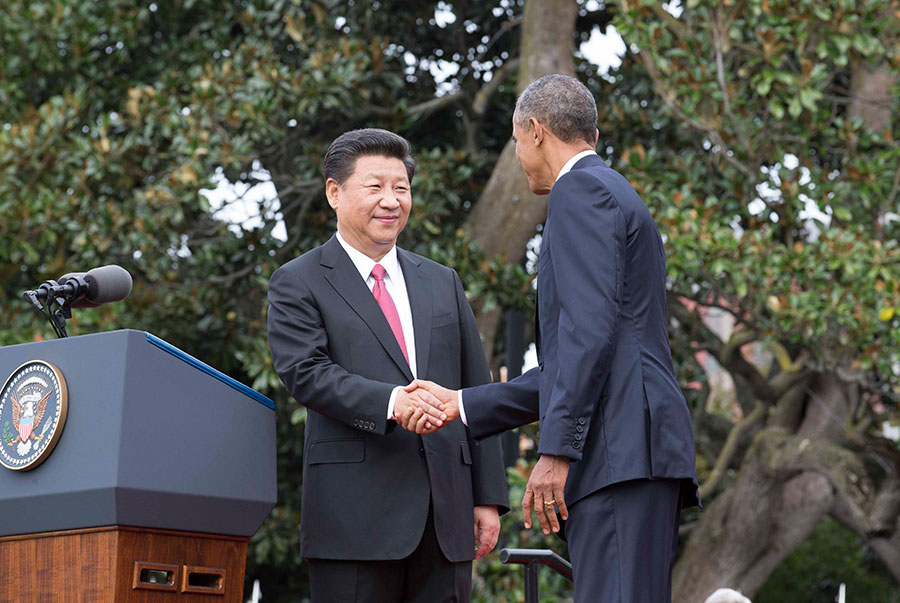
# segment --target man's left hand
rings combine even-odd
[[[533,469],[526,486],[522,504],[525,528],[530,528],[532,524],[532,506],[544,533],[558,532],[560,528],[554,507],[559,507],[559,513],[563,520],[568,520],[568,512],[564,497],[564,490],[571,459],[564,457],[542,455]]]
[[[474,506],[474,533],[476,549],[475,559],[478,559],[489,553],[496,545],[498,539],[500,527],[500,521],[497,507],[493,505]]]

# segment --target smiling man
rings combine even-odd
[[[326,196],[337,217],[337,233],[328,242],[285,264],[272,275],[269,291],[269,344],[275,368],[291,395],[308,409],[304,444],[301,537],[301,554],[308,560],[312,602],[413,602],[470,601],[472,560],[494,549],[499,531],[499,511],[508,511],[508,497],[499,444],[495,439],[474,447],[459,421],[432,434],[418,435],[396,427],[396,419],[410,424],[441,426],[442,413],[434,409],[429,417],[417,408],[437,404],[425,390],[409,393],[400,387],[419,377],[460,388],[491,381],[474,318],[456,272],[396,246],[397,237],[406,225],[412,203],[410,185],[416,167],[406,139],[385,130],[365,129],[345,133],[332,143],[325,156]]]

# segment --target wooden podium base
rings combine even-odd
[[[248,538],[116,526],[67,531],[0,537],[0,603],[58,602],[89,603],[161,603],[188,602],[241,603]]]

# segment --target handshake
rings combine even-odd
[[[406,430],[420,434],[429,434],[435,432],[445,425],[455,420],[460,416],[457,391],[447,389],[433,382],[424,380],[415,380],[398,392],[394,405],[394,417],[398,424]]]

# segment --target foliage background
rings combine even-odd
[[[273,371],[265,340],[265,293],[268,277],[278,265],[331,237],[335,222],[322,193],[320,158],[331,139],[348,128],[370,126],[391,128],[412,140],[419,163],[411,218],[400,244],[456,268],[481,316],[508,306],[531,312],[531,266],[517,257],[485,253],[490,236],[473,239],[472,209],[507,202],[484,194],[508,139],[520,57],[530,51],[524,0],[436,2],[296,0],[108,0],[13,0],[0,9],[0,277],[4,285],[0,346],[49,337],[49,329],[19,297],[22,290],[71,270],[118,262],[135,276],[135,289],[127,302],[75,313],[70,330],[76,334],[125,327],[149,330],[276,400],[279,436],[279,502],[251,544],[247,579],[260,578],[267,601],[301,601],[307,584],[297,545],[303,407],[287,397]],[[571,48],[572,70],[598,97],[602,156],[631,180],[652,210],[667,243],[673,356],[694,417],[700,469],[708,502],[727,498],[754,457],[752,445],[786,412],[803,416],[831,391],[816,380],[835,373],[858,389],[843,406],[829,407],[845,427],[812,436],[862,458],[854,476],[873,485],[861,506],[867,513],[897,473],[897,446],[880,435],[881,421],[896,421],[900,376],[900,200],[900,153],[896,118],[875,127],[871,114],[853,111],[858,66],[876,67],[894,78],[876,104],[896,112],[899,8],[896,1],[690,1],[668,13],[660,2],[578,2],[569,36],[555,42]],[[801,546],[758,594],[761,601],[832,600],[824,581],[858,584],[855,602],[899,596],[887,570],[875,563],[869,523],[850,532],[826,522],[811,537],[847,553],[823,557],[824,544]],[[256,202],[257,221],[230,224],[199,190],[215,188],[221,178],[249,185],[269,183],[277,195]],[[481,601],[523,601],[520,571],[501,566],[495,555],[476,565],[475,598]],[[629,44],[620,66],[603,75],[576,50],[577,44],[611,21]],[[693,511],[686,516],[684,557],[709,574],[730,575],[694,551],[719,547],[704,531],[709,523]],[[501,545],[565,550],[560,541],[522,530],[519,511],[504,517]],[[738,384],[735,400],[711,406],[709,374],[696,352],[715,357]],[[731,314],[738,326],[734,338],[722,340],[685,301]],[[510,473],[511,499],[518,502],[533,452],[526,452]],[[544,574],[542,592],[561,601],[572,595],[562,580]],[[728,533],[738,549],[767,534],[760,522],[748,533]],[[495,368],[505,362],[502,336],[485,342]],[[876,534],[900,551],[895,511],[893,524]],[[802,432],[798,419],[777,423],[781,431]],[[801,383],[800,410],[784,400]],[[530,238],[540,225],[520,224]],[[443,84],[435,74],[454,72]]]

